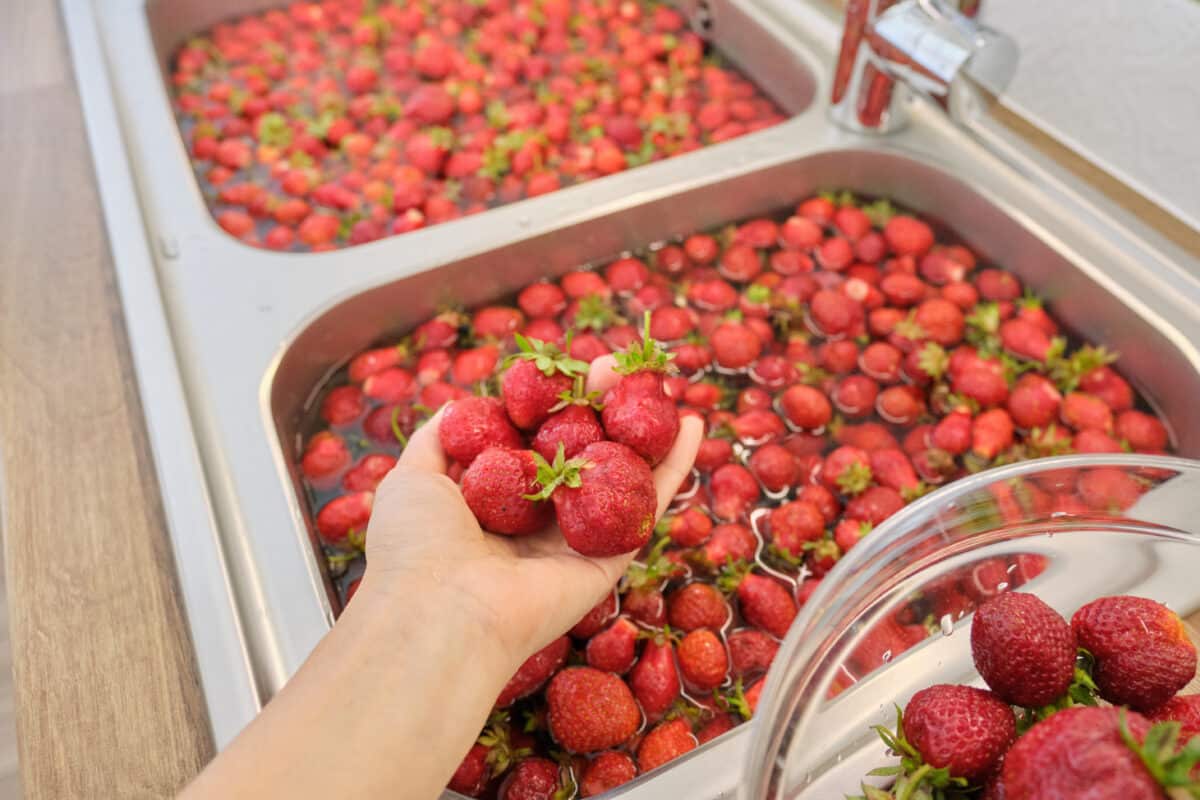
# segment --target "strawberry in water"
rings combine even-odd
[[[569,357],[553,344],[534,339],[528,339],[518,333],[513,336],[520,351],[506,359],[507,368],[501,380],[501,393],[508,418],[520,429],[531,430],[538,428],[562,402],[563,395],[569,395],[576,377],[587,375],[587,364]]]
[[[634,551],[645,545],[653,531],[657,501],[652,474],[647,463],[629,448],[616,442],[605,441],[589,445],[577,457],[567,460],[561,446],[552,464],[538,456],[538,482],[542,488],[533,498],[553,500],[559,526],[568,544],[579,553],[592,557],[605,557]]]
[[[586,646],[585,655],[588,665],[602,671],[623,674],[633,665],[638,637],[638,628],[627,618],[619,617],[611,626],[592,637]]]
[[[670,450],[679,431],[679,417],[674,403],[665,393],[663,387],[663,375],[669,373],[671,355],[664,352],[649,335],[650,316],[646,314],[642,343],[616,354],[616,371],[623,376],[605,397],[605,403],[601,416],[605,432],[610,440],[625,445],[647,460],[651,466],[658,464]]]
[[[552,679],[546,693],[550,733],[561,746],[574,753],[591,753],[616,747],[627,741],[636,733],[642,722],[642,715],[628,686],[617,676],[588,667],[570,667],[560,672]]]
[[[335,433],[324,431],[315,435],[309,442],[301,459],[301,469],[306,479],[315,482],[324,481],[339,473],[347,467],[351,460],[351,455],[343,439]]]
[[[483,528],[492,533],[516,536],[532,534],[545,529],[551,521],[551,506],[543,501],[528,499],[541,489],[538,479],[540,457],[535,451],[492,447],[485,450],[470,463],[460,480],[464,500]]]
[[[704,628],[712,630],[720,630],[730,618],[730,610],[722,593],[710,583],[692,582],[673,592],[668,599],[668,619],[673,628],[686,632]]]
[[[495,703],[496,708],[504,708],[516,701],[537,691],[563,666],[570,651],[570,639],[566,636],[562,636],[528,658],[506,684]]]
[[[322,507],[316,518],[316,528],[323,542],[334,547],[360,549],[364,546],[367,523],[370,517],[374,496],[372,492],[363,491],[345,494],[335,498]]]
[[[681,687],[670,631],[666,630],[657,633],[647,641],[640,658],[629,675],[629,686],[646,716],[651,720],[658,719],[671,708],[680,694]]]
[[[1012,704],[1035,708],[1049,705],[1065,695],[1074,678],[1076,637],[1063,618],[1035,595],[1017,592],[1001,593],[976,609],[971,628],[971,645],[975,666],[987,684],[1001,699]]]
[[[1165,703],[1195,677],[1197,664],[1196,649],[1178,615],[1161,604],[1149,599],[1130,596],[1101,597],[1079,609],[1072,618],[1071,627],[1080,647],[1087,649],[1095,659],[1094,679],[1103,698],[1115,704],[1127,705],[1137,710],[1151,710]]]
[[[707,692],[721,685],[726,680],[729,668],[728,654],[720,637],[708,628],[697,628],[686,635],[678,646],[677,653],[680,670],[687,685],[701,692]]]
[[[632,758],[626,753],[618,751],[606,751],[595,756],[584,769],[579,784],[581,797],[592,797],[607,792],[633,780],[637,773],[637,768]]]
[[[697,741],[687,723],[682,719],[678,718],[661,723],[647,734],[642,740],[637,749],[637,758],[639,770],[643,773],[653,770],[689,752],[698,746]]]
[[[618,602],[616,593],[610,592],[569,631],[570,636],[580,639],[587,639],[598,633],[617,611]]]
[[[780,639],[785,637],[797,613],[796,603],[791,593],[778,580],[752,572],[749,564],[731,564],[722,574],[718,582],[723,590],[736,593],[740,614],[752,625]]]
[[[560,766],[549,759],[537,757],[531,757],[518,762],[508,774],[499,789],[496,800],[555,800],[560,797],[563,786]]]
[[[733,632],[728,635],[726,642],[730,657],[731,674],[736,678],[752,678],[767,671],[779,649],[779,642],[769,635],[755,628],[745,628]]]

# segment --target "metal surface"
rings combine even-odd
[[[945,0],[858,0],[848,5],[839,68],[847,71],[844,85],[839,85],[832,98],[831,119],[848,130],[890,133],[907,125],[906,100],[907,90],[947,100],[951,115],[958,119],[977,112],[982,104],[978,97],[979,89],[991,95],[999,94],[1011,80],[1017,64],[1017,48],[1013,40],[970,19]]]
[[[712,38],[796,116],[782,125],[704,150],[428,229],[329,254],[280,254],[251,249],[228,237],[214,224],[198,190],[167,100],[159,66],[179,36],[232,10],[260,7],[265,3],[158,0],[145,14],[141,0],[62,0],[68,21],[122,287],[151,436],[171,520],[172,538],[218,743],[223,746],[254,711],[242,698],[273,695],[333,622],[330,597],[297,493],[293,468],[298,427],[321,376],[385,333],[412,325],[446,298],[470,305],[510,291],[529,280],[683,232],[790,204],[816,189],[836,187],[886,195],[938,218],[993,260],[1018,272],[1074,331],[1123,351],[1120,366],[1173,423],[1182,453],[1200,454],[1200,356],[1188,342],[1200,341],[1200,285],[1132,234],[1123,222],[1081,206],[1067,187],[1044,175],[1016,172],[952,125],[938,109],[916,101],[907,130],[885,141],[833,129],[819,100],[827,95],[837,23],[808,5],[772,0],[719,0],[709,3]],[[629,785],[626,796],[722,797],[734,792],[747,736],[742,729],[695,752],[683,763]],[[181,497],[201,503],[211,525],[200,525]],[[227,617],[241,627],[234,640],[215,634]],[[212,596],[209,580],[228,581],[232,595]],[[186,396],[169,392],[175,374],[181,375]],[[203,471],[185,469],[188,454],[198,454]],[[228,576],[212,578],[213,565],[223,566]]]

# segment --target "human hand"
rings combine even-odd
[[[378,486],[366,540],[368,567],[359,593],[392,594],[400,609],[417,594],[437,604],[448,604],[477,622],[501,651],[513,670],[530,655],[573,626],[613,588],[633,558],[633,553],[601,559],[586,558],[569,548],[556,526],[531,536],[513,537],[485,534],[467,506],[457,485],[446,475],[448,463],[437,436],[441,410],[412,436],[397,465]],[[657,516],[661,516],[690,470],[703,435],[703,424],[697,417],[685,417],[672,450],[653,472],[658,499]],[[588,391],[606,392],[620,378],[613,370],[614,359],[606,356],[593,362],[588,378]]]

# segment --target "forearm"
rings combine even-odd
[[[294,677],[258,717],[183,794],[184,799],[253,797],[326,798],[334,796],[428,800],[437,796],[486,721],[491,705],[516,665],[488,642],[488,633],[470,611],[445,602],[434,592],[408,591],[402,601],[397,592],[365,582],[346,612]]]

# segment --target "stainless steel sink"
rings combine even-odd
[[[212,221],[196,186],[165,93],[159,67],[178,37],[227,14],[272,5],[262,1],[116,0],[63,0],[175,555],[216,741],[222,746],[293,673],[333,621],[331,594],[315,550],[293,467],[299,425],[321,377],[382,335],[413,325],[448,296],[468,306],[508,292],[529,280],[701,227],[776,208],[823,187],[887,195],[941,220],[993,261],[1016,271],[1077,334],[1122,351],[1120,367],[1171,422],[1182,454],[1200,455],[1200,355],[1190,342],[1200,341],[1200,283],[1132,233],[1127,220],[1104,215],[1080,200],[1079,188],[1035,171],[1017,172],[921,101],[914,101],[910,128],[893,138],[870,138],[831,128],[823,107],[837,34],[836,21],[812,5],[779,0],[720,0],[709,5],[712,37],[796,115],[783,124],[728,143],[433,228],[334,253],[280,254],[251,249],[226,236]],[[626,788],[627,796],[723,797],[734,792],[746,739],[745,726]]]

